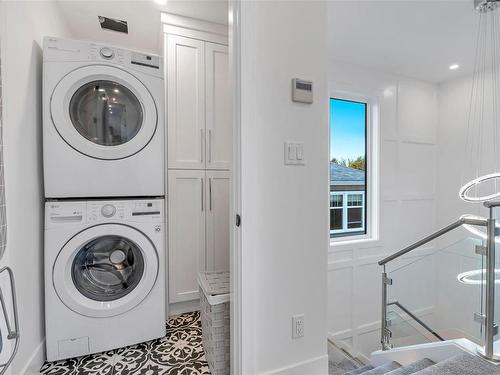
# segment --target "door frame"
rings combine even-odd
[[[233,104],[233,133],[231,182],[230,217],[231,228],[230,233],[230,274],[231,296],[230,318],[231,326],[230,331],[231,339],[230,343],[231,353],[231,374],[243,374],[242,345],[242,315],[243,311],[242,300],[242,270],[241,227],[236,226],[235,221],[236,215],[242,215],[241,192],[241,75],[240,23],[241,0],[229,0],[228,15],[228,37],[229,65]]]

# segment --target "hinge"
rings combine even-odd
[[[390,278],[385,275],[383,277],[383,283],[386,285],[392,285],[393,281],[392,278]]]
[[[478,255],[486,256],[487,254],[487,248],[486,246],[476,245],[475,248],[475,253]]]
[[[388,338],[392,338],[392,333],[389,329],[385,329],[385,337]]]
[[[481,324],[484,324],[486,319],[485,315],[478,313],[474,313],[474,321]]]
[[[474,313],[474,321],[483,325],[486,323],[486,316],[482,314],[478,313]],[[495,323],[493,326],[494,336],[498,335],[499,329],[498,325]]]

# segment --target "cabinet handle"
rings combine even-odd
[[[205,144],[204,130],[202,129],[200,129],[200,139],[201,157],[201,163],[205,162],[204,161],[204,142]]]
[[[209,178],[209,210],[212,211],[212,178]]]
[[[208,144],[209,148],[209,163],[213,162],[212,161],[212,129],[209,129],[208,132],[209,140]]]
[[[202,178],[200,179],[201,183],[201,211],[204,211],[204,179]]]

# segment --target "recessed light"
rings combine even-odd
[[[457,64],[453,64],[449,66],[450,71],[451,70],[455,70],[459,68],[460,66]]]
[[[165,5],[167,2],[167,0],[154,0],[154,2],[160,5]]]

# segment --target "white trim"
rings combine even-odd
[[[35,349],[26,364],[22,369],[20,374],[25,375],[32,375],[39,374],[40,369],[44,363],[45,355],[45,339],[44,337]]]
[[[228,21],[229,60],[231,85],[233,92],[233,142],[232,169],[230,209],[230,222],[235,219],[236,214],[242,215],[241,208],[241,49],[240,39],[241,27],[240,20],[241,0],[229,0]],[[242,321],[243,308],[242,303],[242,270],[241,229],[231,224],[230,237],[230,277],[231,299],[230,309],[231,365],[231,374],[243,374]]]
[[[195,300],[181,302],[171,303],[169,304],[168,315],[170,317],[180,315],[186,313],[200,310],[200,304],[199,299],[195,299]]]
[[[366,166],[367,170],[366,183],[366,191],[365,202],[368,202],[366,209],[366,217],[365,224],[367,229],[367,233],[359,236],[345,236],[330,239],[330,251],[334,251],[338,245],[343,245],[365,241],[378,241],[380,237],[379,229],[380,227],[380,155],[379,151],[380,137],[380,113],[379,96],[373,93],[365,95],[344,91],[330,90],[330,98],[366,103],[367,107],[367,117],[366,132],[367,136],[366,153]]]
[[[283,367],[269,372],[262,373],[262,375],[305,375],[303,374],[312,375],[324,375],[328,374],[328,355],[325,355],[318,357],[296,363],[290,366]]]
[[[188,17],[186,17],[169,13],[161,13],[161,21],[163,25],[163,32],[165,33],[177,35],[181,36],[220,44],[227,45],[228,41],[228,26],[221,24],[214,23]]]

